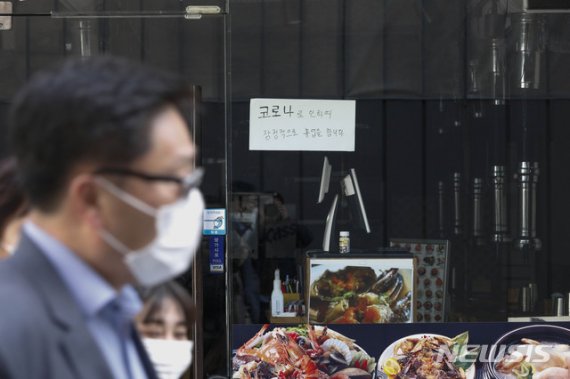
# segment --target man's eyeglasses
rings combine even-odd
[[[200,186],[204,173],[204,169],[201,167],[195,168],[193,172],[185,177],[180,177],[165,175],[155,175],[137,171],[126,168],[114,167],[103,167],[96,170],[94,174],[103,174],[125,176],[129,176],[152,182],[168,182],[176,184],[180,187],[180,196],[183,197],[187,195],[191,190]]]

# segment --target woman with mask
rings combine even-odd
[[[17,179],[16,161],[12,158],[6,158],[0,162],[0,258],[4,258],[10,256],[13,252],[20,238],[20,227],[28,211],[28,206]]]
[[[143,308],[136,318],[136,324],[148,353],[160,379],[179,379],[191,364],[193,343],[190,339],[190,328],[194,320],[194,315],[191,298],[185,289],[174,281],[171,281],[149,289],[139,291],[144,304]]]

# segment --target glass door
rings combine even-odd
[[[146,63],[181,75],[194,86],[195,99],[194,114],[191,131],[199,148],[198,164],[207,169],[202,188],[208,207],[225,208],[226,146],[225,137],[228,114],[228,68],[229,56],[226,32],[228,27],[227,6],[224,1],[206,1],[195,4],[178,0],[136,0],[132,1],[76,0],[56,0],[52,1],[0,1],[0,115],[4,120],[13,95],[33,73],[66,57],[111,54]],[[211,274],[203,268],[208,264],[208,245],[204,243],[191,269],[178,280],[192,293],[196,311],[196,323],[193,332],[194,343],[193,378],[204,378],[214,374],[223,374],[226,370],[225,354],[219,354],[219,349],[226,350],[225,276]],[[6,141],[1,141],[0,154],[7,154]],[[6,124],[1,122],[0,129]]]

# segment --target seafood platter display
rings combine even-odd
[[[308,275],[309,291],[308,296],[309,322],[319,324],[352,324],[375,323],[400,323],[413,322],[414,314],[414,259],[407,253],[405,257],[395,258],[382,257],[370,258],[334,258],[330,259],[318,258],[312,258],[308,260]]]
[[[423,240],[401,239],[391,239],[390,246],[404,249],[411,252],[416,257],[416,322],[443,322],[445,313],[446,305],[447,266],[448,260],[448,240]]]
[[[477,355],[478,351],[468,350],[468,332],[465,332],[453,338],[435,334],[419,334],[407,336],[396,341],[386,348],[378,360],[377,378],[395,379],[412,378],[422,378],[471,379],[475,378],[475,360],[461,359],[465,356]]]
[[[375,372],[375,359],[369,355],[357,345],[355,341],[325,326],[301,325],[294,327],[278,327],[271,329],[267,323],[248,341],[237,350],[232,360],[233,370],[233,378],[248,379],[252,378],[261,379],[345,379],[349,378],[358,379],[372,379]]]
[[[557,326],[544,324],[523,327],[510,332],[502,336],[492,347],[490,354],[491,360],[485,365],[489,377],[500,379],[570,379],[570,329]]]

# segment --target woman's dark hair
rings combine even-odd
[[[5,230],[9,222],[14,218],[25,214],[28,210],[26,198],[23,193],[18,179],[17,164],[15,159],[11,157],[0,160],[0,239],[4,236]]]
[[[163,284],[147,289],[139,289],[138,291],[147,310],[142,319],[142,323],[148,323],[158,311],[160,311],[162,304],[165,299],[172,299],[181,308],[189,330],[194,320],[194,311],[192,299],[189,294],[181,285],[174,281],[170,281]]]
[[[56,207],[71,172],[77,164],[88,163],[99,165],[127,165],[149,149],[149,132],[152,119],[168,105],[176,106],[183,116],[188,116],[192,88],[177,76],[149,68],[141,64],[110,56],[98,56],[86,58],[74,58],[66,60],[55,68],[37,73],[17,94],[12,105],[9,120],[8,143],[17,159],[21,171],[22,185],[31,205],[43,211],[49,211]]]

